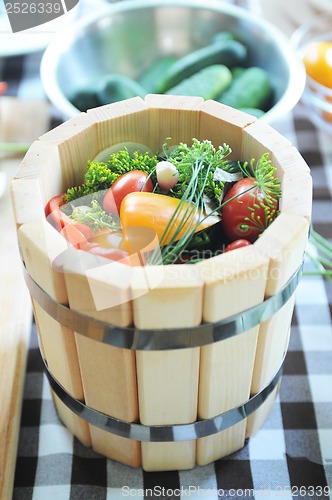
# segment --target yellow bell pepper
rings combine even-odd
[[[190,226],[190,231],[200,231],[217,222],[214,215],[204,219],[199,225],[199,220],[203,219],[204,215],[201,211],[197,210],[194,204],[180,201],[182,200],[165,195],[147,192],[134,192],[129,194],[123,199],[120,209],[120,219],[123,230],[126,234],[128,228],[137,226],[149,228],[155,231],[161,246],[168,244],[173,241],[179,240]]]

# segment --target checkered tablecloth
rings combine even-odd
[[[258,434],[249,440],[241,451],[207,466],[188,471],[155,472],[149,473],[122,465],[98,455],[80,444],[60,422],[55,411],[38,350],[36,332],[33,324],[28,360],[13,500],[64,500],[73,499],[95,500],[133,498],[205,498],[213,500],[225,498],[256,498],[307,499],[332,498],[332,284],[316,276],[304,276],[298,289],[290,342],[280,392],[271,414]],[[313,226],[318,232],[332,240],[332,136],[326,136],[312,125],[300,103],[291,115],[274,126],[297,146],[312,170],[314,186]],[[44,97],[38,75],[40,54],[0,60],[1,79],[8,81],[10,92],[21,97]]]

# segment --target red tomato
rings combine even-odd
[[[225,248],[224,253],[230,251],[246,246],[248,246],[252,244],[251,242],[245,239],[238,239],[236,240],[235,240],[231,243]]]
[[[224,205],[221,212],[224,231],[229,240],[233,241],[237,239],[246,239],[252,242],[258,237],[275,217],[278,206],[278,200],[276,199],[272,207],[268,207],[264,191],[255,185],[255,180],[251,178],[244,178],[234,184],[231,189],[227,192],[223,202],[230,201]]]
[[[75,227],[77,229],[82,233],[86,240],[90,240],[92,238],[93,234],[92,230],[86,225],[81,223],[75,222],[72,221],[72,223]]]
[[[62,229],[61,228],[60,234],[65,238],[74,246],[78,248],[87,244],[87,240],[85,236],[81,230],[80,230],[79,226],[84,226],[80,224],[71,224],[73,223],[65,225]]]
[[[45,214],[48,221],[54,225],[59,232],[65,225],[73,222],[71,218],[61,211],[60,207],[64,204],[63,198],[64,194],[60,194],[55,196],[50,199],[45,208]]]
[[[119,214],[121,202],[126,195],[133,192],[141,192],[139,191],[149,192],[153,192],[153,184],[151,180],[145,172],[137,170],[133,170],[120,176],[107,191],[103,203],[103,209],[108,213],[112,213]]]

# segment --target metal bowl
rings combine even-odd
[[[261,119],[270,122],[282,117],[293,108],[302,95],[305,83],[305,74],[304,67],[290,48],[287,38],[269,23],[253,15],[241,8],[214,0],[127,0],[106,6],[102,10],[77,22],[68,30],[63,32],[53,40],[44,53],[41,65],[41,77],[45,91],[50,100],[66,119],[80,112],[68,99],[79,88],[85,85],[95,85],[106,73],[120,73],[135,79],[159,55],[175,54],[181,56],[201,47],[209,44],[213,35],[224,30],[233,32],[235,36],[247,46],[249,54],[249,64],[262,67],[271,75],[274,87],[274,104]]]

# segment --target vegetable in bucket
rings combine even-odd
[[[48,219],[72,245],[83,250],[115,260],[124,260],[133,252],[127,236],[134,227],[148,228],[157,235],[161,252],[157,254],[150,250],[145,256],[146,264],[171,264],[185,262],[193,263],[210,256],[254,242],[278,214],[278,201],[281,195],[280,182],[266,153],[257,162],[253,159],[248,162],[232,161],[228,159],[232,149],[226,143],[216,149],[209,140],[200,141],[194,138],[190,147],[183,143],[169,148],[166,140],[160,153],[153,154],[144,146],[129,152],[128,147],[122,145],[118,151],[111,153],[106,161],[89,161],[84,181],[81,185],[69,188],[66,193],[52,198],[45,209]],[[150,243],[142,238],[142,248]],[[246,242],[235,243],[240,239]],[[114,238],[114,234],[123,236]]]

